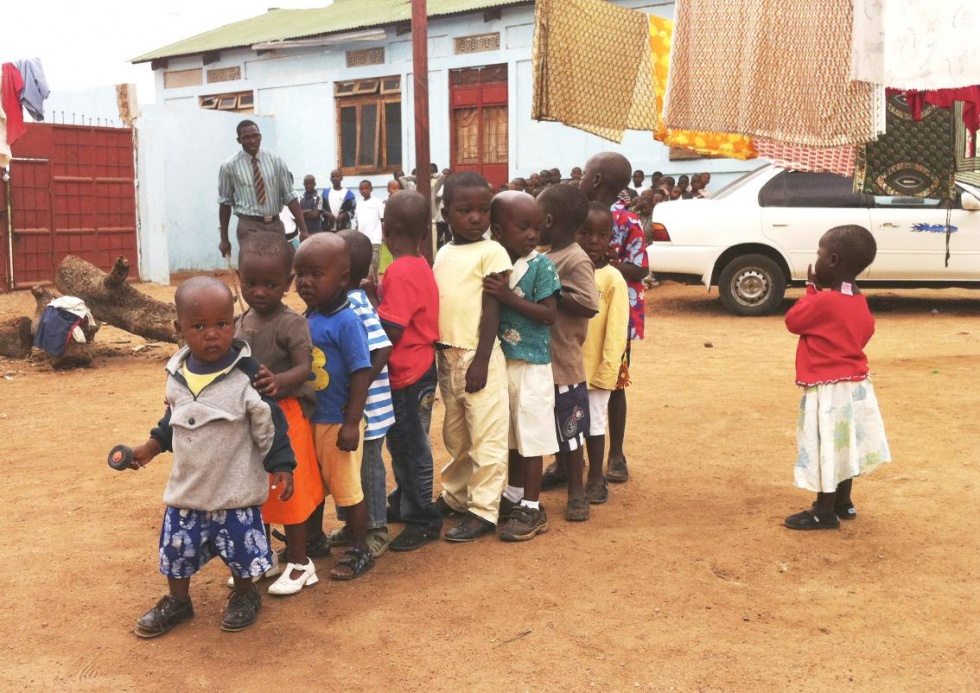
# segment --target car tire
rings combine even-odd
[[[773,313],[781,303],[786,289],[786,277],[781,267],[769,257],[759,254],[749,254],[736,257],[725,266],[720,275],[718,285],[721,299],[726,309],[738,316],[761,316]]]

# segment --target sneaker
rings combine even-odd
[[[611,482],[618,483],[623,483],[628,481],[629,477],[629,472],[625,458],[609,458],[607,465],[606,479]]]
[[[590,511],[588,502],[584,499],[579,499],[569,499],[566,508],[566,521],[573,522],[578,522],[587,521],[590,516]]]
[[[195,616],[191,600],[180,600],[167,594],[157,602],[155,607],[144,614],[137,622],[133,633],[142,638],[152,638],[164,634],[180,623],[190,620]]]
[[[589,504],[605,504],[608,500],[608,484],[604,478],[602,481],[589,481],[586,486],[585,492],[586,498]]]
[[[510,515],[510,513],[520,504],[514,502],[503,496],[502,495],[499,507],[498,519],[498,523],[502,523],[506,522]]]
[[[348,546],[350,542],[346,525],[338,529],[332,531],[326,535],[326,540],[330,547]]]
[[[369,529],[367,535],[367,544],[374,558],[378,558],[388,549],[392,542],[392,538],[386,526],[375,529]]]
[[[250,591],[242,592],[237,590],[232,592],[221,625],[222,630],[228,632],[238,632],[246,629],[255,623],[258,612],[261,607],[261,597],[257,589],[253,587]]]
[[[473,541],[487,534],[493,533],[496,529],[496,525],[484,519],[472,514],[469,514],[454,527],[447,532],[444,538],[450,542],[462,543]]]
[[[390,547],[392,551],[401,552],[413,551],[421,548],[427,544],[439,539],[440,533],[438,532],[427,531],[423,526],[416,524],[408,524],[404,530],[391,542]]]
[[[808,510],[786,517],[783,524],[788,528],[796,530],[832,530],[840,528],[840,521],[835,513],[821,514]]]
[[[513,542],[526,541],[534,538],[536,535],[545,533],[549,530],[546,512],[542,506],[537,510],[520,504],[512,510],[501,532],[500,537],[502,541]]]
[[[292,595],[301,591],[304,587],[315,585],[318,581],[314,564],[308,557],[306,564],[302,565],[291,563],[287,563],[282,575],[271,585],[268,590],[269,594],[280,596]],[[300,577],[294,579],[290,577],[294,570],[301,571]]]

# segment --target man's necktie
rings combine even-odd
[[[267,203],[267,197],[265,183],[259,166],[258,157],[252,157],[252,166],[256,195],[258,204],[263,205]]]

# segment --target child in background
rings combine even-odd
[[[321,232],[322,228],[322,214],[323,204],[321,196],[316,192],[316,182],[315,178],[312,174],[308,174],[303,178],[304,193],[300,200],[300,206],[303,212],[304,219],[309,233]]]
[[[293,245],[283,240],[282,234],[259,232],[244,239],[239,254],[239,274],[242,296],[250,308],[235,320],[235,336],[249,344],[253,357],[262,365],[253,383],[262,395],[275,399],[286,416],[289,440],[298,462],[293,474],[295,494],[285,503],[272,493],[261,509],[265,522],[283,524],[287,541],[288,565],[278,580],[269,587],[269,594],[290,595],[318,582],[314,564],[306,552],[306,520],[324,497],[308,417],[312,415],[315,402],[312,386],[308,381],[312,363],[312,346],[306,319],[286,306],[281,300],[292,280]]]
[[[175,295],[177,332],[186,343],[167,363],[166,412],[145,443],[133,449],[132,469],[141,469],[163,450],[174,452],[171,474],[163,499],[167,506],[160,536],[160,572],[168,577],[169,593],[138,620],[134,632],[143,639],[159,636],[195,615],[189,594],[190,578],[217,554],[231,570],[235,585],[222,621],[222,630],[236,632],[254,624],[262,601],[252,579],[271,569],[271,556],[260,509],[270,493],[268,474],[273,474],[280,501],[287,502],[293,493],[292,472],[296,462],[286,434],[286,419],[275,401],[262,395],[251,384],[259,369],[246,343],[234,339],[234,301],[227,285],[212,277],[193,277],[180,284]]]
[[[390,545],[393,551],[414,551],[439,538],[443,520],[433,501],[433,461],[429,437],[429,424],[436,383],[434,342],[439,338],[439,293],[432,270],[419,251],[430,222],[430,202],[421,194],[414,191],[399,192],[387,202],[384,231],[385,245],[391,249],[394,260],[384,275],[379,288],[369,281],[364,283],[369,298],[376,306],[383,326],[394,346],[389,363],[395,421],[387,434],[387,444],[397,486],[389,495],[389,520],[404,522],[406,526]]]
[[[853,519],[857,515],[851,499],[853,477],[867,473],[891,458],[875,393],[869,378],[868,360],[863,350],[874,333],[874,321],[865,298],[856,287],[855,280],[875,259],[876,243],[871,233],[863,227],[848,225],[831,228],[819,241],[816,264],[809,268],[806,294],[787,312],[785,320],[789,332],[800,336],[796,357],[796,381],[804,389],[797,420],[797,456],[795,478],[797,486],[818,493],[812,508],[785,518],[785,527],[799,530],[838,529],[840,519]]]
[[[343,173],[339,168],[330,172],[331,187],[324,190],[322,195],[323,211],[323,218],[322,229],[328,231],[335,231],[350,228],[357,206],[356,197],[352,191],[342,187]]]
[[[374,557],[367,543],[367,507],[361,487],[362,450],[360,440],[364,425],[363,416],[370,380],[371,362],[366,331],[360,319],[350,308],[347,293],[350,274],[350,255],[346,240],[335,234],[324,233],[313,235],[301,244],[294,259],[297,292],[309,308],[307,316],[313,348],[313,382],[317,404],[312,417],[314,443],[325,486],[338,506],[345,509],[350,546],[329,576],[336,580],[351,580],[362,576],[374,566]],[[315,512],[308,523],[308,530],[313,538],[322,535],[322,521]]]
[[[452,241],[439,250],[433,269],[439,293],[439,331],[437,362],[439,386],[445,409],[443,432],[445,445],[452,459],[441,472],[443,492],[439,502],[445,512],[463,513],[465,517],[444,536],[452,542],[472,541],[495,530],[507,470],[508,402],[505,359],[497,341],[499,303],[482,289],[484,278],[493,273],[510,271],[511,263],[507,252],[497,242],[484,238],[489,226],[491,193],[490,186],[481,175],[467,172],[450,176],[445,183],[443,216],[452,231]]]
[[[599,299],[598,313],[589,322],[587,335],[583,350],[588,389],[590,421],[586,442],[589,460],[588,475],[585,492],[589,504],[604,504],[608,498],[608,485],[603,473],[608,404],[611,392],[616,387],[623,353],[626,348],[629,313],[628,287],[620,272],[608,264],[608,251],[612,225],[611,213],[605,205],[593,201],[589,206],[587,221],[578,233],[578,243],[589,256],[595,266],[595,278]]]
[[[387,364],[392,350],[392,346],[367,295],[360,287],[361,281],[367,278],[372,258],[372,245],[367,237],[357,231],[345,230],[337,233],[347,242],[350,249],[350,278],[347,289],[347,297],[354,312],[361,320],[366,330],[371,358],[370,384],[364,411],[366,421],[361,468],[361,485],[367,502],[368,528],[367,540],[375,559],[386,551],[392,540],[387,527],[386,512],[386,473],[382,453],[386,433],[394,423],[394,417]],[[328,540],[331,546],[343,546],[349,543],[348,533],[345,527],[329,533]],[[339,520],[346,521],[346,511],[338,507],[337,515]]]
[[[384,215],[384,205],[382,201],[372,197],[373,187],[369,180],[362,180],[359,185],[359,189],[362,199],[356,206],[355,214],[356,230],[366,236],[369,240],[373,251],[369,270],[372,277],[377,276],[382,238],[382,222]]]
[[[492,274],[484,279],[484,290],[501,304],[498,333],[506,361],[510,411],[508,484],[501,500],[500,518],[507,520],[499,536],[505,541],[527,541],[548,530],[547,515],[539,500],[542,471],[542,456],[554,454],[559,450],[554,424],[540,413],[555,409],[550,347],[550,327],[556,320],[557,296],[561,287],[555,268],[549,259],[534,250],[539,242],[543,212],[533,197],[524,192],[508,191],[497,194],[491,205],[491,228],[494,238],[503,245],[513,263],[510,275]]]
[[[544,214],[542,242],[551,247],[546,256],[556,267],[561,285],[557,317],[551,328],[551,356],[555,390],[555,417],[559,447],[555,463],[542,478],[542,489],[568,483],[567,521],[585,521],[589,519],[589,507],[583,487],[584,452],[585,436],[590,429],[589,405],[583,349],[590,319],[598,312],[599,302],[592,262],[575,240],[588,215],[588,201],[580,189],[560,185],[547,188],[538,199]],[[552,482],[546,487],[545,480],[549,475]]]

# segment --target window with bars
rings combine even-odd
[[[340,82],[335,83],[335,90],[338,143],[338,166],[347,173],[366,174],[389,173],[402,167],[402,137],[400,77],[395,76]]]

